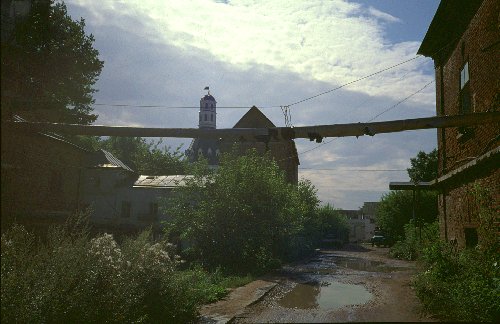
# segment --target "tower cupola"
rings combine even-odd
[[[209,87],[206,87],[205,90],[208,90],[208,93],[200,99],[199,122],[199,128],[207,128],[216,129],[216,101],[214,97],[210,94]]]

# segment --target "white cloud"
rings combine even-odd
[[[236,0],[225,3],[199,0],[187,1],[167,1],[149,0],[127,1],[103,0],[98,2],[91,0],[74,0],[92,11],[95,22],[99,24],[115,24],[132,33],[137,33],[151,41],[167,43],[187,51],[206,51],[217,59],[244,70],[261,65],[297,73],[306,78],[328,82],[332,87],[357,79],[415,56],[419,42],[390,43],[384,37],[383,26],[378,22],[395,22],[399,19],[369,6],[368,12],[374,19],[364,15],[365,10],[358,4],[340,0],[334,1],[319,0],[313,1],[266,1]],[[433,78],[423,74],[418,62],[414,61],[384,74],[381,79],[366,79],[350,88],[372,95],[383,95],[398,99],[403,94],[410,94]],[[432,89],[425,94],[411,99],[418,102],[432,103]],[[138,26],[130,21],[130,16],[140,21],[144,26]],[[399,80],[403,75],[405,82]]]
[[[96,46],[106,62],[98,84],[97,102],[196,106],[204,86],[209,84],[220,105],[261,106],[288,104],[317,94],[415,56],[419,42],[392,43],[383,37],[391,18],[358,4],[344,1],[200,1],[152,1],[74,0],[69,3],[70,10],[80,11],[86,20],[87,28],[96,36]],[[300,156],[301,168],[336,168],[336,172],[300,170],[300,175],[309,178],[319,188],[319,199],[345,209],[357,208],[365,201],[376,201],[387,190],[389,181],[407,181],[406,172],[349,172],[345,168],[390,169],[405,169],[419,150],[428,151],[436,146],[435,131],[422,131],[342,139]],[[429,59],[419,58],[397,68],[291,108],[294,126],[366,121],[422,87],[434,77],[423,73]],[[114,108],[98,106],[99,124],[153,127],[196,127],[198,119],[197,110],[136,109]],[[423,92],[376,120],[400,119],[428,116],[434,111],[434,86],[430,86]],[[218,128],[231,128],[246,111],[241,109],[218,109],[217,121]],[[278,126],[284,126],[283,116],[279,108],[262,110]],[[302,152],[319,145],[307,140],[296,140],[298,151]],[[175,147],[183,142],[187,148],[189,140],[167,138],[166,143]]]
[[[368,9],[368,12],[373,16],[378,19],[393,23],[396,22],[401,22],[401,20],[400,19],[389,14],[376,9],[370,6]]]

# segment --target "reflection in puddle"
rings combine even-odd
[[[385,263],[383,262],[366,260],[362,259],[352,258],[347,258],[335,257],[333,259],[337,266],[355,270],[364,271],[379,271]]]
[[[287,308],[292,308],[309,309],[313,308],[325,310],[330,310],[337,309],[344,306],[351,305],[359,305],[364,304],[370,300],[372,295],[365,287],[358,285],[347,284],[336,282],[327,282],[320,285],[316,283],[312,284],[297,284],[297,286],[288,293],[278,302],[280,306]]]

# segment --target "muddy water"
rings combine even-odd
[[[275,279],[279,283],[268,295],[259,302],[246,308],[244,313],[234,318],[234,323],[291,322],[346,322],[355,321],[422,321],[418,309],[418,301],[409,285],[410,279],[415,270],[415,264],[393,260],[387,258],[387,250],[366,248],[362,251],[320,251],[316,257],[306,262],[285,266]]]
[[[372,294],[362,285],[357,285],[341,283],[331,280],[319,284],[314,283],[310,284],[298,284],[280,300],[278,302],[279,305],[286,308],[292,308],[309,309],[313,308],[325,310],[331,310],[340,308],[347,305],[359,305],[367,302],[372,298]]]
[[[310,309],[333,310],[350,305],[361,305],[366,303],[372,299],[372,294],[362,285],[339,282],[335,275],[344,268],[362,271],[387,271],[383,266],[384,262],[366,260],[358,258],[349,258],[333,255],[335,254],[322,254],[317,258],[313,259],[306,263],[300,266],[285,267],[283,271],[298,282],[293,288],[276,301],[280,307],[295,309]]]

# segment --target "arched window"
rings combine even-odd
[[[200,147],[198,150],[198,157],[201,157],[203,154],[202,150]]]
[[[204,116],[204,120],[207,121],[208,119],[208,117],[206,113]]]
[[[212,155],[212,151],[210,147],[207,152],[207,155],[210,156]]]
[[[212,117],[210,118],[212,122],[213,120],[213,116],[214,118],[213,114],[209,115]]]
[[[208,103],[205,103],[205,108],[208,109]]]
[[[218,149],[216,149],[216,156],[218,157],[220,154],[220,150]]]
[[[214,109],[214,105],[212,103],[211,105],[211,109],[213,110]]]

